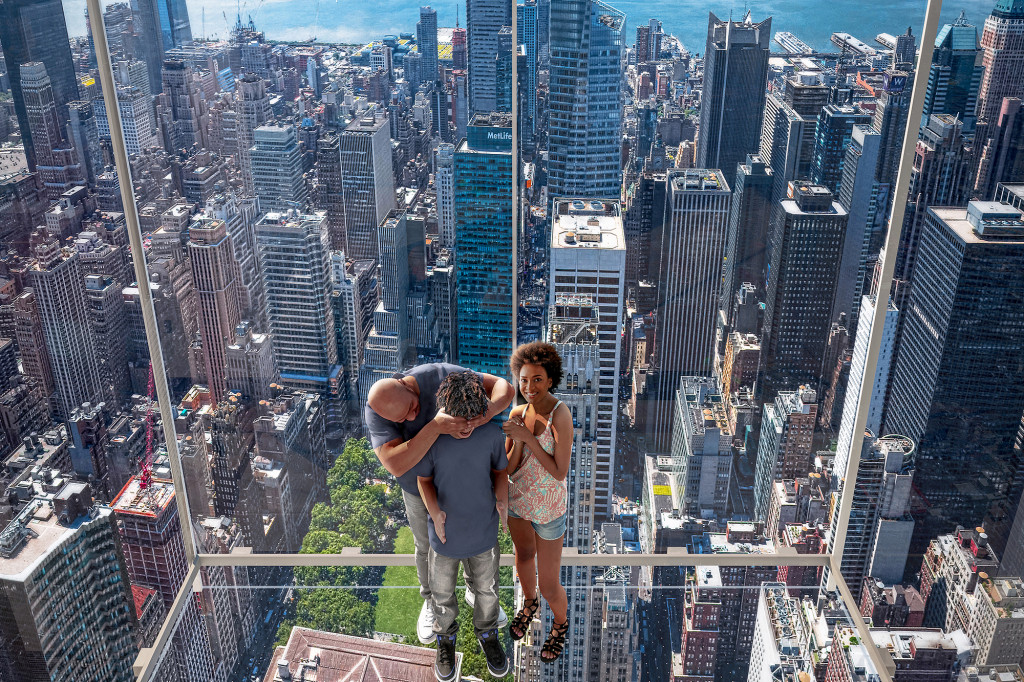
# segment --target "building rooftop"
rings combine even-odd
[[[724,175],[720,170],[691,168],[691,169],[669,171],[669,178],[673,188],[677,191],[715,191],[730,192],[729,187]]]
[[[1021,211],[1008,204],[996,202],[983,202],[971,201],[967,208],[959,207],[937,207],[929,208],[929,213],[939,220],[966,244],[980,244],[997,243],[1007,245],[1024,245],[1024,224],[1021,217]]]
[[[555,199],[553,210],[552,239],[551,244],[552,248],[573,248],[584,249],[593,248],[605,250],[625,250],[625,238],[622,218],[618,202],[581,198]]]
[[[119,514],[128,514],[146,517],[156,517],[158,513],[166,509],[174,500],[174,490],[173,483],[169,480],[154,478],[148,489],[144,490],[141,487],[141,479],[137,476],[133,476],[125,485],[115,499],[112,505],[113,510]]]
[[[365,638],[294,627],[285,647],[278,647],[262,682],[281,682],[285,680],[316,682],[345,682],[357,680],[396,682],[431,682],[435,679],[433,668],[435,654],[433,650],[415,646],[377,641]],[[461,669],[461,653],[457,664]]]

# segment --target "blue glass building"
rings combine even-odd
[[[456,226],[455,231],[455,255],[457,270],[457,309],[459,313],[457,340],[459,363],[475,370],[503,376],[508,374],[508,362],[512,348],[512,324],[513,314],[512,291],[515,269],[512,257],[512,115],[507,113],[477,114],[467,127],[467,136],[457,147],[454,156]]]

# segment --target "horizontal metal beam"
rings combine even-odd
[[[639,553],[617,554],[581,554],[571,548],[564,548],[561,563],[566,566],[686,566],[799,566],[804,567],[829,566],[830,554],[799,554],[788,548],[773,554],[692,554],[682,551],[661,554]],[[245,548],[226,554],[199,554],[196,562],[200,566],[288,567],[383,566],[415,567],[415,554],[363,554],[356,548],[346,548],[339,554],[255,554]],[[501,566],[514,566],[514,554],[501,554]]]

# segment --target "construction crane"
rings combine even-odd
[[[145,454],[141,467],[140,480],[140,490],[147,490],[152,482],[152,471],[155,435],[155,424],[156,420],[155,407],[157,403],[155,396],[155,381],[152,361],[149,368],[147,392],[149,400],[145,416],[146,439]]]

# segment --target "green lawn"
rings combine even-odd
[[[408,589],[390,589],[390,586],[418,586],[415,567],[388,567],[384,574],[383,584],[385,588],[380,590],[376,608],[375,623],[375,631],[405,635],[407,643],[419,644],[415,637],[415,626],[422,604],[418,588]],[[395,541],[395,554],[411,554],[415,551],[411,529],[406,526],[399,529]]]

